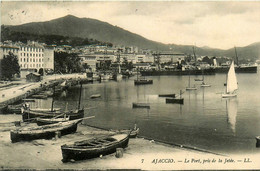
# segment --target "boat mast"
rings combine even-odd
[[[226,75],[226,94],[228,93],[228,89],[227,91],[228,87],[228,72]]]
[[[189,75],[189,88],[190,86],[190,73]]]
[[[54,96],[52,99],[51,112],[53,112],[54,100]],[[55,85],[53,89],[53,94],[55,94]]]
[[[237,54],[236,47],[234,47],[235,51],[236,58],[237,62],[237,66],[239,66],[238,58]]]
[[[193,51],[195,63],[195,68],[197,65],[197,61],[195,52],[194,47],[193,45]]]
[[[80,81],[80,86],[81,84],[80,89],[79,99],[78,106],[78,110],[80,110],[80,106],[81,98],[82,84]]]

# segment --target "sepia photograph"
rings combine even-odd
[[[260,8],[260,1],[139,1],[75,1],[71,0],[61,1],[35,1],[27,0],[23,1],[1,0],[0,15],[1,32],[0,45],[0,170],[136,170],[260,170]]]

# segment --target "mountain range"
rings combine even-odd
[[[147,39],[139,35],[126,30],[117,26],[114,26],[106,22],[100,21],[95,19],[87,18],[80,18],[70,15],[68,15],[63,17],[48,21],[42,22],[36,22],[28,23],[20,25],[8,26],[4,26],[15,32],[19,32],[28,33],[36,35],[57,35],[69,37],[77,37],[93,39],[100,41],[113,43],[115,45],[136,46],[143,49],[151,49],[157,51],[172,51],[176,53],[180,53],[193,54],[193,45],[185,45],[169,44],[165,44]],[[240,59],[248,59],[255,60],[260,58],[260,42],[257,42],[244,47],[237,47],[237,52]],[[233,48],[226,50],[218,49],[207,47],[195,47],[195,51],[196,55],[209,56],[224,56],[235,57],[235,52]]]

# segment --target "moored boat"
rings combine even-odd
[[[130,133],[120,133],[122,134],[118,134],[101,138],[95,138],[81,141],[75,142],[72,144],[68,145],[66,144],[61,146],[62,154],[63,159],[62,160],[63,162],[67,162],[73,159],[74,160],[81,160],[93,158],[98,157],[101,155],[107,155],[116,152],[117,147],[118,148],[125,148],[128,146],[129,138]]]
[[[139,80],[134,80],[134,84],[137,85],[151,84],[153,84],[153,80],[141,79],[137,79]]]
[[[95,95],[92,95],[89,97],[93,99],[94,98],[100,98],[102,96],[99,94],[93,94]]]
[[[150,104],[148,103],[132,103],[132,107],[135,108],[146,108],[150,109]]]
[[[222,95],[223,98],[235,97],[237,96],[236,91],[238,89],[237,80],[234,67],[234,63],[232,60],[232,64],[231,62],[230,68],[227,74],[226,90],[227,91],[223,94]]]
[[[160,94],[157,96],[162,97],[170,97],[175,98],[175,94]]]
[[[71,121],[63,122],[62,122],[54,124],[42,126],[29,127],[16,129],[17,130],[11,130],[10,133],[11,140],[14,144],[14,142],[25,141],[29,141],[37,139],[49,139],[54,138],[58,131],[59,132],[61,136],[72,133],[76,132],[77,128],[77,124],[81,122],[82,120],[83,119],[80,119]]]
[[[184,104],[184,99],[182,98],[166,98],[166,103],[173,103],[180,104]]]

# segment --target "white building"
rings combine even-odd
[[[27,44],[19,43],[5,45],[1,45],[0,48],[0,60],[3,59],[3,56],[8,54],[10,50],[10,52],[11,52],[18,57],[18,61],[20,68],[20,74],[21,78],[25,78],[25,76],[31,72],[39,72],[40,69],[54,69],[54,48],[52,47],[44,46],[44,44],[42,44],[35,42],[30,42],[30,40]]]

